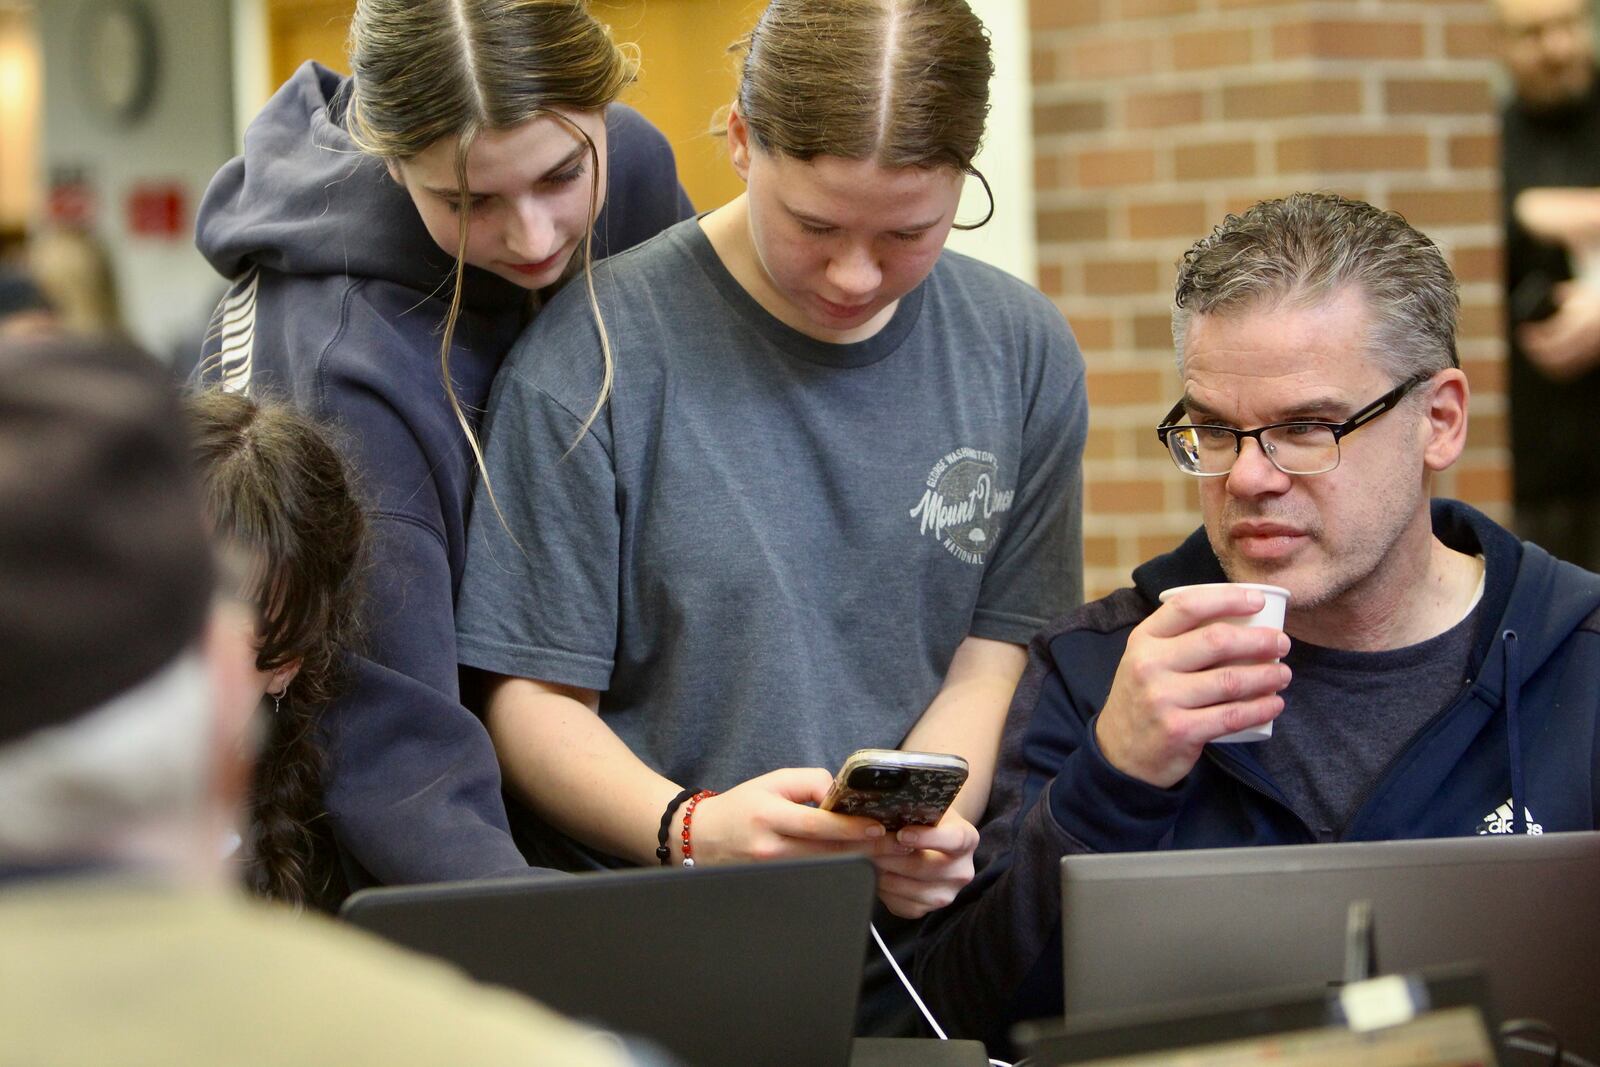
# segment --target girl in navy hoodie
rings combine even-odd
[[[234,281],[209,330],[199,375],[233,390],[281,396],[337,429],[374,514],[366,657],[355,663],[350,691],[325,716],[326,802],[348,877],[354,885],[469,878],[528,869],[508,830],[493,747],[478,718],[464,706],[454,650],[454,600],[461,577],[480,411],[501,358],[545,298],[568,279],[585,286],[591,261],[639,242],[691,213],[665,139],[640,115],[614,102],[637,68],[580,0],[359,0],[351,26],[349,79],[308,62],[279,90],[246,132],[244,153],[217,173],[199,211],[196,242],[216,269]]]

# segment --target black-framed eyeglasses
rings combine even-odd
[[[1408,379],[1343,422],[1301,421],[1278,423],[1247,430],[1204,424],[1182,424],[1174,422],[1184,414],[1183,400],[1179,401],[1155,429],[1179,470],[1198,477],[1215,477],[1229,474],[1246,438],[1254,439],[1265,456],[1281,472],[1293,475],[1314,475],[1333,471],[1340,463],[1340,439],[1395,408],[1412,389],[1434,377],[1432,373]]]

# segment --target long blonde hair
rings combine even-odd
[[[772,0],[752,30],[735,48],[743,52],[737,100],[739,112],[761,149],[805,161],[820,155],[875,162],[885,168],[948,166],[986,182],[972,164],[982,141],[989,105],[989,84],[994,72],[988,33],[964,0]]]
[[[349,35],[349,54],[354,78],[347,114],[347,129],[359,149],[388,161],[407,161],[446,137],[458,138],[455,167],[461,203],[452,294],[438,354],[444,388],[498,513],[479,441],[454,389],[450,373],[450,353],[462,303],[470,216],[465,203],[468,155],[480,131],[507,129],[539,116],[555,117],[577,132],[588,146],[592,167],[590,218],[596,216],[603,160],[590,137],[556,110],[600,111],[637,77],[638,61],[630,50],[613,42],[607,27],[593,17],[585,0],[358,0]],[[586,233],[581,255],[589,302],[600,334],[604,371],[601,391],[579,437],[591,427],[609,396],[614,374],[613,358],[593,284],[590,239]]]

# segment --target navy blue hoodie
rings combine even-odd
[[[221,168],[206,193],[197,220],[197,244],[214,268],[235,282],[211,326],[200,363],[202,379],[285,399],[329,424],[354,468],[374,520],[367,635],[350,691],[328,711],[326,801],[347,868],[355,884],[463,879],[528,869],[508,830],[495,753],[480,720],[462,705],[455,650],[454,600],[461,576],[474,463],[444,392],[437,354],[455,262],[430,239],[414,206],[380,161],[359,153],[342,125],[349,80],[308,62],[277,92],[246,132],[244,154]],[[635,245],[692,213],[666,139],[636,112],[615,104],[608,109],[608,193],[592,235],[599,257]],[[452,355],[453,387],[470,418],[482,411],[494,374],[533,310],[529,293],[487,272],[469,267]]]
[[[1160,589],[1226,579],[1201,528],[1173,552],[1150,561],[1133,572],[1134,586],[1084,606],[1037,637],[1008,719],[996,780],[977,858],[978,875],[950,907],[930,918],[916,966],[922,988],[951,1035],[980,1038],[999,1052],[1012,1022],[1061,1012],[1059,860],[1061,854],[1311,843],[1315,833],[1293,812],[1245,745],[1208,745],[1194,770],[1173,789],[1156,788],[1112,768],[1095,743],[1094,727],[1132,628],[1155,610]],[[1434,501],[1434,534],[1449,547],[1486,558],[1486,578],[1468,679],[1447,706],[1416,734],[1371,787],[1339,836],[1349,841],[1474,835],[1489,830],[1484,817],[1507,804],[1519,816],[1498,830],[1568,831],[1600,828],[1600,794],[1595,790],[1600,699],[1600,576],[1555,559],[1462,503]],[[1520,818],[1524,808],[1534,814],[1536,829]]]

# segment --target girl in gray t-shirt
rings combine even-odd
[[[967,880],[1005,714],[1034,630],[1081,599],[1080,460],[1086,421],[1082,360],[1058,311],[1037,292],[1001,272],[943,250],[983,127],[991,66],[984,29],[962,0],[935,0],[911,10],[857,0],[774,0],[748,39],[739,93],[728,117],[728,149],[747,193],[595,269],[594,297],[606,326],[601,338],[579,286],[558,296],[511,353],[489,403],[486,462],[495,496],[478,495],[458,611],[460,658],[493,674],[486,715],[509,783],[548,826],[544,859],[561,864],[719,862],[856,851],[873,857],[884,904],[910,918],[944,905]],[[942,824],[886,834],[877,822],[817,810],[834,770],[855,747],[959,752],[973,769],[966,789]],[[614,355],[614,380],[603,377],[602,347]]]

